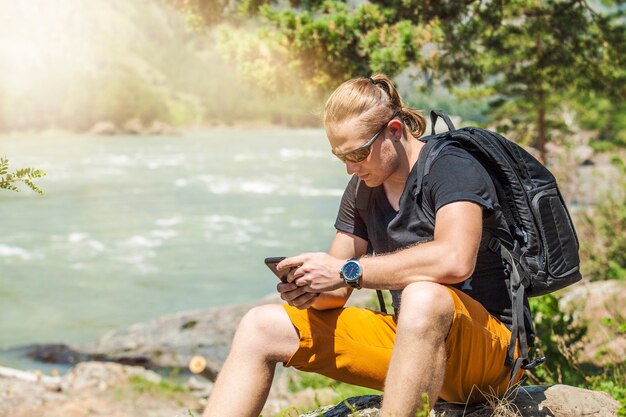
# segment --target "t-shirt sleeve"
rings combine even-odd
[[[483,207],[484,218],[493,214],[496,197],[495,187],[490,177],[482,165],[468,153],[461,149],[451,147],[450,151],[446,149],[434,160],[428,175],[424,177],[424,184],[426,192],[435,213],[442,207],[452,202],[467,201],[476,203]]]
[[[342,197],[339,209],[335,223],[335,227],[337,230],[355,235],[366,240],[368,239],[367,228],[356,207],[356,195],[358,180],[358,176],[353,176],[346,188]]]

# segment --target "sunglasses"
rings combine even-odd
[[[392,116],[381,128],[373,137],[364,144],[355,149],[345,153],[339,154],[332,150],[332,153],[339,159],[343,162],[359,163],[366,159],[369,155],[371,151],[371,147],[377,138],[377,137],[381,135],[388,126],[388,123],[392,121],[399,113],[397,110]]]

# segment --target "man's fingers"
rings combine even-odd
[[[292,283],[297,279],[296,272],[299,269],[296,267],[292,267],[289,271],[287,275],[287,282]]]
[[[320,294],[321,293],[309,293],[311,296],[310,300],[305,303],[298,308],[303,309],[305,309],[311,307],[311,306],[315,301]]]
[[[293,290],[292,290],[281,292],[281,299],[288,302],[289,303],[306,293],[305,289],[300,287],[297,287]],[[294,285],[292,284],[282,284],[285,285]]]
[[[315,298],[314,298],[297,307],[298,308],[303,310],[308,308],[311,307],[315,300]]]
[[[310,282],[310,280],[306,278],[301,277],[297,278],[294,278],[296,279],[292,282],[299,287],[302,287],[308,285]]]
[[[277,268],[278,270],[282,270],[286,268],[289,268],[298,267],[304,263],[306,254],[302,254],[295,256],[286,258],[277,264]]]
[[[282,294],[286,292],[295,290],[295,289],[299,287],[295,284],[293,283],[287,283],[279,282],[277,285],[277,291]]]
[[[289,302],[289,304],[297,308],[301,309],[305,309],[311,306],[319,294],[317,293],[305,293],[300,296]]]
[[[292,290],[281,291],[281,298],[288,303],[288,304],[300,309],[308,308],[313,303],[315,298],[320,294],[307,291],[307,287],[296,287],[295,284],[278,284],[284,289],[293,285],[296,289]]]
[[[307,290],[308,292],[312,292],[310,288],[307,287],[314,281],[311,276],[300,276],[295,278],[295,281],[292,282],[299,287],[305,287],[309,288]]]

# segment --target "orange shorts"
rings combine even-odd
[[[352,307],[321,311],[312,309],[302,310],[286,305],[286,310],[292,322],[299,332],[300,338],[299,348],[285,366],[292,366],[299,370],[318,373],[346,383],[382,390],[394,344],[397,324],[394,316],[366,309]],[[511,333],[505,325],[489,314],[481,304],[459,290],[447,286],[454,300],[455,310],[452,326],[446,339],[448,357],[444,381],[439,397],[448,402],[472,403],[483,400],[482,393],[502,395],[506,390],[510,375],[510,368],[505,367],[504,363]]]

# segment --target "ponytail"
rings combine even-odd
[[[402,119],[407,125],[411,131],[411,135],[417,138],[421,137],[424,133],[426,128],[426,121],[422,114],[417,110],[405,106],[403,101],[393,83],[385,74],[377,73],[368,78],[374,85],[378,86],[387,94],[390,99],[392,111],[400,111]]]
[[[384,121],[396,111],[400,112],[402,120],[408,126],[413,137],[418,138],[424,134],[426,126],[426,121],[419,111],[405,106],[392,81],[384,74],[378,73],[366,78],[354,78],[343,83],[331,94],[325,106],[323,122],[327,130],[338,123],[361,115],[364,126],[371,131],[377,130]]]

